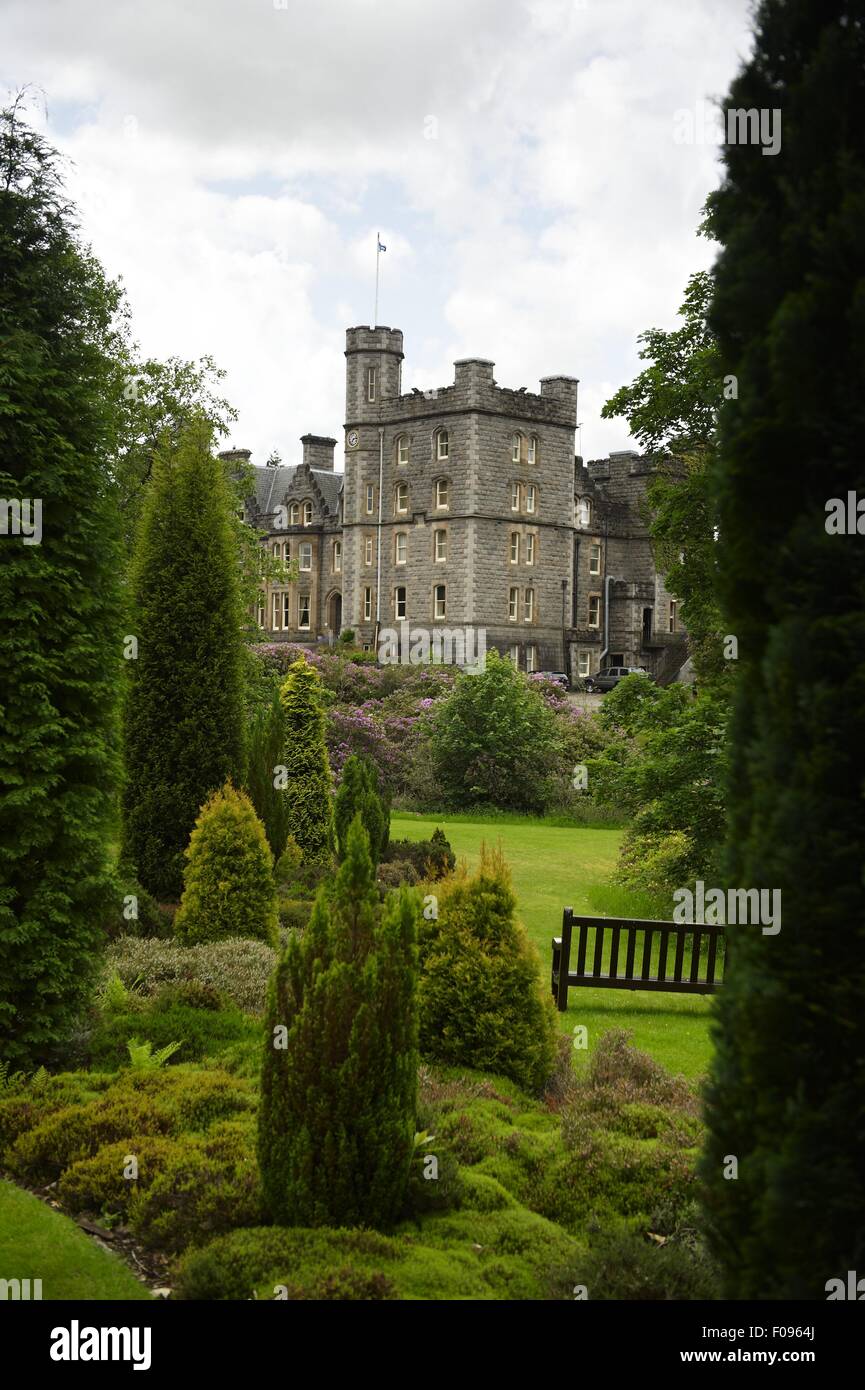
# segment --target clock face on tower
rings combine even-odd
[[[357,448],[359,437],[357,430],[350,430],[347,435],[347,444],[349,448]]]

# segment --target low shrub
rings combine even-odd
[[[74,1162],[93,1155],[103,1146],[134,1135],[157,1135],[167,1133],[172,1126],[169,1116],[145,1097],[121,1092],[113,1092],[87,1106],[71,1106],[57,1111],[31,1130],[20,1135],[6,1154],[7,1165],[15,1175],[28,1181],[44,1183],[55,1180]]]
[[[408,839],[390,841],[383,857],[383,863],[406,862],[412,865],[419,877],[433,881],[441,879],[453,871],[456,861],[454,853],[442,830],[437,828],[430,840],[413,841]]]
[[[216,989],[245,1013],[263,1013],[268,981],[276,963],[276,951],[265,943],[244,938],[235,938],[189,947],[167,942],[121,937],[109,947],[106,953],[105,971],[109,976],[116,973],[127,987],[146,997],[155,995],[166,984],[187,980],[199,981]]]
[[[255,1127],[236,1121],[217,1124],[202,1140],[185,1143],[137,1196],[131,1208],[131,1228],[145,1245],[175,1252],[207,1242],[214,1237],[237,1227],[256,1226],[263,1218],[259,1177],[255,1154]]]
[[[246,1300],[264,1286],[270,1285],[275,1293],[277,1285],[303,1287],[310,1275],[315,1280],[341,1262],[355,1261],[363,1266],[378,1265],[390,1266],[401,1257],[398,1242],[371,1231],[265,1227],[239,1230],[185,1255],[174,1268],[173,1295],[180,1300]]]
[[[58,1184],[57,1195],[64,1207],[72,1213],[83,1211],[118,1215],[126,1219],[137,1194],[182,1154],[184,1148],[168,1136],[138,1136],[101,1147],[95,1155],[75,1161],[63,1172]],[[132,1157],[136,1162],[137,1178],[127,1177]]]
[[[379,865],[377,872],[377,881],[380,886],[386,889],[395,889],[404,885],[413,886],[420,881],[418,872],[412,863],[402,858]]]
[[[128,1064],[127,1042],[132,1036],[151,1042],[155,1051],[174,1041],[180,1041],[182,1045],[169,1061],[169,1066],[217,1056],[230,1044],[260,1035],[260,1024],[232,1006],[217,1011],[194,1008],[173,1001],[163,1008],[150,1007],[146,1011],[120,1015],[101,1021],[89,1037],[88,1049],[92,1064],[103,1069],[116,1069]]]
[[[671,1242],[660,1245],[641,1233],[625,1230],[599,1236],[592,1248],[566,1273],[560,1272],[563,1296],[572,1297],[571,1288],[577,1285],[585,1286],[588,1300],[664,1301],[709,1300],[718,1298],[719,1272],[706,1251]]]
[[[302,899],[280,898],[278,907],[279,921],[281,929],[302,931],[308,924],[314,905],[312,901]]]
[[[178,1005],[194,1009],[217,1011],[226,1006],[226,1001],[218,990],[213,985],[199,980],[189,979],[163,986],[156,995],[151,1006],[153,1012],[163,1012]]]

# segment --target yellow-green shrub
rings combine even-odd
[[[175,921],[175,933],[186,945],[235,937],[251,937],[275,946],[277,939],[276,891],[273,876],[273,858],[261,823],[247,795],[228,784],[212,794],[201,810],[185,854],[183,897]]]

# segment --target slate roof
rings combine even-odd
[[[255,502],[258,513],[264,515],[271,513],[283,500],[297,473],[306,471],[303,464],[293,465],[280,465],[276,467],[255,465]],[[321,493],[330,514],[336,516],[343,485],[344,475],[331,470],[310,468],[308,471]]]

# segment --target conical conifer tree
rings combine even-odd
[[[258,1153],[266,1205],[275,1223],[294,1226],[369,1226],[385,1230],[397,1220],[405,1195],[413,1149],[418,1062],[416,930],[420,904],[413,889],[389,894],[383,907],[379,903],[366,833],[358,816],[349,830],[346,855],[330,894],[321,888],[309,925],[301,938],[294,933],[270,983],[260,1109]]]
[[[285,794],[288,811],[288,830],[300,848],[307,864],[325,864],[331,858],[334,843],[331,775],[327,754],[321,678],[311,664],[301,657],[291,665],[280,693],[285,718],[285,743],[283,761],[285,768]]]
[[[726,371],[739,389],[721,412],[719,560],[727,630],[738,637],[739,677],[730,762],[728,885],[780,892],[780,919],[729,926],[729,963],[717,1004],[717,1043],[708,1098],[709,1135],[702,1169],[712,1235],[733,1298],[826,1300],[830,1280],[865,1274],[865,1187],[861,1181],[863,1149],[865,898],[865,814],[861,755],[865,733],[865,522],[832,530],[833,499],[862,498],[865,409],[865,39],[861,5],[842,0],[767,0],[758,9],[754,54],[732,86],[725,109],[765,113],[781,146],[770,153],[759,143],[731,143],[725,151],[726,177],[712,208],[712,231],[721,244],[712,314]]]
[[[263,824],[274,859],[278,860],[285,847],[289,831],[289,808],[281,772],[285,742],[285,714],[278,689],[267,709],[258,712],[253,720],[248,741],[248,769],[247,784],[249,795]]]
[[[262,825],[249,798],[228,783],[208,798],[197,820],[186,854],[183,897],[174,922],[175,935],[187,945],[233,937],[248,937],[276,945],[278,937],[278,920],[272,856]]]
[[[355,754],[346,758],[341,782],[334,801],[334,823],[339,857],[344,859],[347,849],[348,832],[355,815],[359,815],[369,838],[371,856],[376,864],[380,861],[389,837],[389,806],[379,795],[377,774],[373,765]]]
[[[175,446],[167,442],[158,458],[143,511],[133,571],[135,659],[129,661],[129,679],[124,720],[126,779],[123,802],[125,855],[136,865],[140,883],[159,900],[177,900],[182,888],[183,855],[201,806],[229,778],[242,785],[245,772],[241,638],[237,561],[229,516],[230,500],[221,463],[212,453],[210,428],[202,421],[188,425]]]
[[[118,418],[115,378],[115,316],[122,296],[80,241],[51,147],[23,121],[20,101],[0,117],[0,615],[0,1058],[26,1062],[66,1035],[90,986],[107,913],[122,909],[110,875],[107,848],[115,832],[119,773],[117,715],[122,679],[122,613],[119,591],[119,522],[108,484]]]

